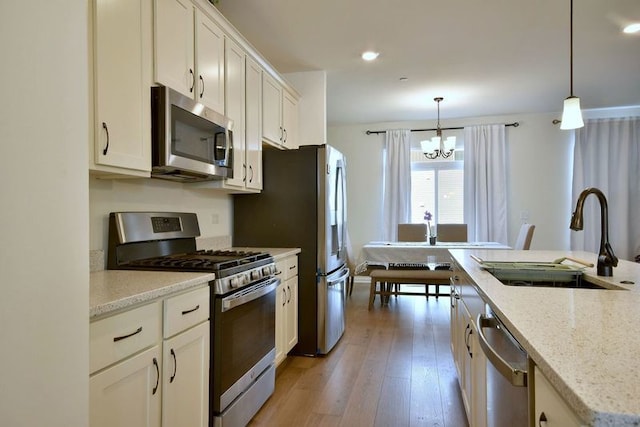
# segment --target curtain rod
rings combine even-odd
[[[436,128],[432,128],[428,129],[412,129],[409,131],[413,132],[432,131],[437,131],[438,129]],[[386,130],[379,131],[375,131],[367,130],[366,133],[367,135],[376,134],[381,134],[386,133]],[[460,130],[465,128],[463,127],[446,127],[442,128],[439,128],[442,130]],[[519,127],[519,122],[515,122],[513,123],[505,124],[505,126],[515,127]]]

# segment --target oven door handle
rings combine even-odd
[[[280,282],[280,278],[273,278],[266,282],[257,286],[255,289],[250,289],[245,292],[230,296],[222,299],[222,312],[228,311],[236,307],[247,303],[266,295],[275,290]]]
[[[483,314],[478,314],[477,319],[477,330],[480,346],[487,358],[501,375],[510,382],[513,386],[522,387],[526,387],[528,380],[528,372],[512,366],[500,355],[496,351],[489,343],[483,331],[484,328],[492,328],[496,329],[500,326],[500,322],[495,317],[488,317]],[[502,333],[507,333],[503,329]]]

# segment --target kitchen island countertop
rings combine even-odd
[[[612,277],[597,276],[595,267],[584,268],[584,279],[611,289],[579,289],[505,286],[481,267],[470,255],[474,255],[486,261],[512,261],[549,262],[569,255],[596,264],[597,254],[579,251],[450,250],[452,256],[471,278],[481,295],[525,349],[536,364],[581,419],[590,426],[636,426],[640,424],[640,336],[635,329],[640,323],[640,264],[621,260]],[[625,284],[620,281],[629,281],[635,284]]]

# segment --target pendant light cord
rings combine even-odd
[[[573,0],[570,0],[570,96],[573,97],[573,60]]]

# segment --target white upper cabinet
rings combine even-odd
[[[150,98],[151,37],[150,39],[151,13],[149,2],[141,0],[122,0],[108,1],[96,0],[92,5],[92,66],[94,113],[93,118],[93,136],[90,143],[90,159],[89,168],[92,172],[130,176],[149,176],[151,167]]]
[[[200,11],[196,9],[196,21],[197,25],[196,40],[196,69],[198,78],[196,84],[197,89],[196,100],[225,115],[224,104],[225,106],[225,39],[222,30],[210,19]]]
[[[247,176],[245,157],[245,59],[245,52],[235,43],[227,39],[225,62],[227,72],[226,81],[227,96],[226,109],[226,114],[233,122],[233,177],[226,180],[226,184],[243,187]]]
[[[299,119],[298,104],[297,98],[287,91],[283,89],[282,112],[282,125],[284,132],[283,147],[290,149],[294,149],[299,147],[298,140],[298,123]]]
[[[268,74],[264,73],[262,83],[262,96],[263,104],[262,108],[263,116],[262,129],[263,133],[262,135],[264,139],[278,146],[282,144],[283,137],[282,118],[282,88],[278,82]]]
[[[219,112],[224,114],[224,32],[189,0],[154,0],[154,23],[155,78],[156,82],[169,87]]]
[[[284,89],[281,83],[266,73],[263,73],[263,137],[265,141],[280,148],[286,148],[290,149],[298,147],[297,139],[298,127],[298,99],[288,91]]]
[[[246,62],[245,81],[246,81],[245,96],[246,101],[245,112],[245,155],[247,171],[247,176],[245,184],[247,189],[260,191],[262,188],[262,81],[262,69],[258,63],[247,56]]]

